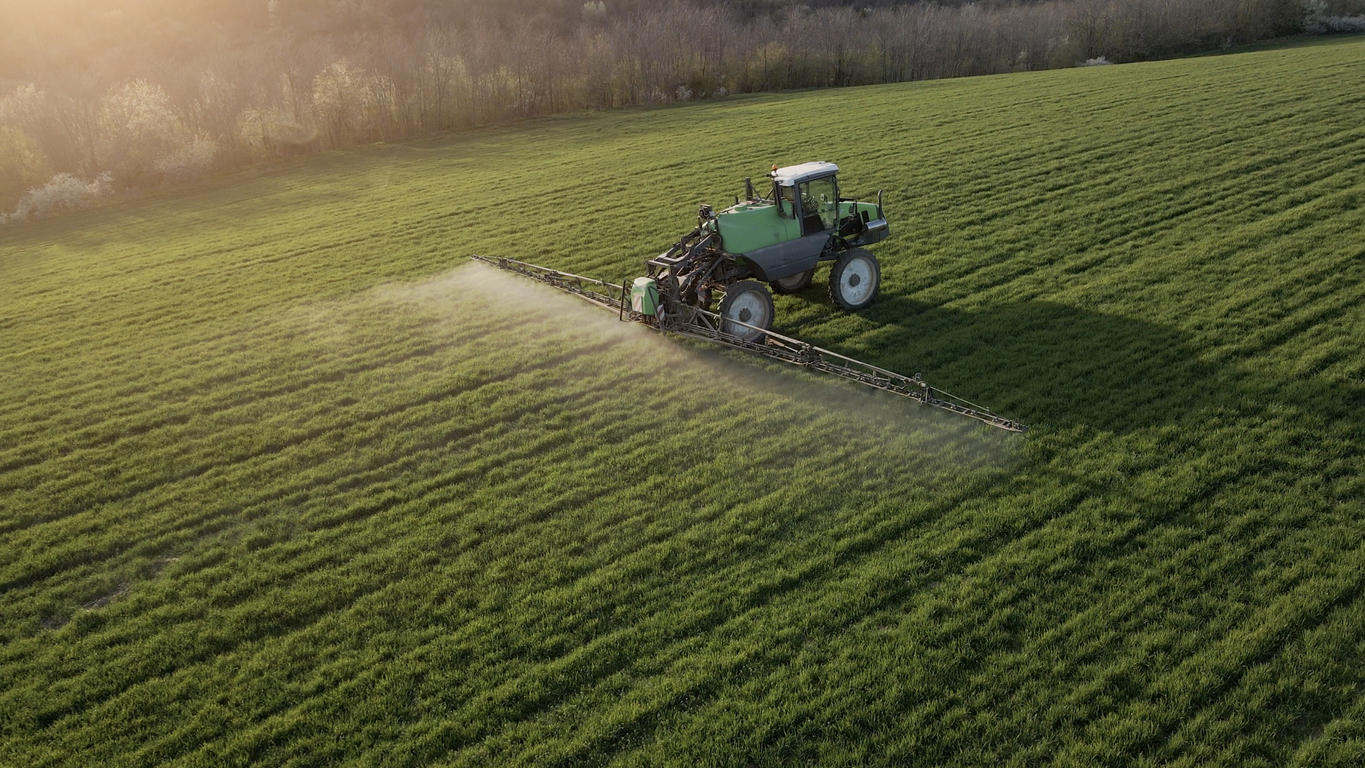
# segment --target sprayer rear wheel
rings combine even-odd
[[[870,305],[875,299],[879,290],[880,280],[880,269],[878,261],[872,253],[859,247],[845,252],[836,261],[831,270],[829,278],[829,290],[832,301],[837,305],[848,311],[858,311]]]
[[[763,331],[771,328],[775,312],[775,308],[770,292],[761,282],[746,280],[727,286],[725,295],[720,304],[719,313],[723,319],[722,328],[723,332],[748,341],[757,341],[763,337]],[[734,321],[756,327],[751,328],[740,325]]]
[[[771,281],[769,284],[773,292],[779,294],[794,294],[806,288],[810,283],[814,273],[814,268],[797,274]]]

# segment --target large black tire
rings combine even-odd
[[[800,273],[769,282],[772,292],[779,294],[794,294],[806,288],[813,278],[814,268]]]
[[[857,311],[869,306],[875,299],[880,289],[880,268],[876,257],[866,249],[856,248],[845,252],[835,262],[829,275],[829,293],[834,304],[848,311]]]
[[[759,281],[746,280],[729,285],[719,307],[719,313],[723,320],[722,329],[725,333],[750,341],[756,341],[764,337],[762,331],[731,322],[735,320],[765,330],[771,329],[775,309],[770,291]]]

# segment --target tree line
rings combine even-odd
[[[0,209],[21,219],[83,204],[123,189],[150,186],[274,158],[565,112],[662,103],[772,90],[846,86],[1037,70],[1101,61],[1125,62],[1238,44],[1299,32],[1306,20],[1300,0],[1050,0],[1030,3],[794,4],[786,0],[647,3],[640,0],[508,0],[487,13],[474,3],[425,0],[270,0],[255,2],[145,0],[126,6],[146,13],[122,34],[117,15],[100,27],[64,29],[43,47],[10,26],[0,102]],[[1312,0],[1319,14],[1348,13],[1363,0]],[[184,18],[159,32],[145,22],[172,7]]]

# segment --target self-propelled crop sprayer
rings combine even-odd
[[[618,317],[678,335],[713,342],[837,376],[963,415],[1011,432],[1026,432],[1024,425],[928,385],[918,374],[910,378],[770,331],[775,305],[766,284],[779,293],[795,293],[807,287],[818,264],[830,260],[829,291],[834,304],[853,312],[872,304],[880,287],[880,264],[866,248],[889,235],[880,192],[875,203],[840,198],[834,163],[810,162],[771,171],[771,189],[759,197],[750,179],[745,179],[745,199],[717,213],[708,204],[700,207],[697,227],[660,255],[646,261],[648,274],[629,283],[616,284],[510,259],[472,258],[556,287],[618,313]]]

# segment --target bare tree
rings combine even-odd
[[[116,47],[92,67],[97,51],[71,37],[58,52],[40,52],[2,23],[20,11],[0,9],[0,40],[14,44],[0,53],[0,153],[0,204],[12,206],[21,186],[36,185],[48,174],[67,174],[63,190],[110,170],[120,184],[140,184],[262,159],[541,115],[758,91],[930,79],[1069,66],[1088,58],[1128,61],[1265,38],[1295,29],[1301,20],[1298,0],[1051,0],[1029,3],[909,3],[865,9],[848,2],[786,2],[741,6],[715,0],[565,2],[506,0],[494,6],[465,0],[272,0],[267,4],[217,3],[224,27],[190,26],[187,38]],[[191,18],[190,5],[164,1],[160,12]],[[1331,0],[1339,6],[1365,0]]]

